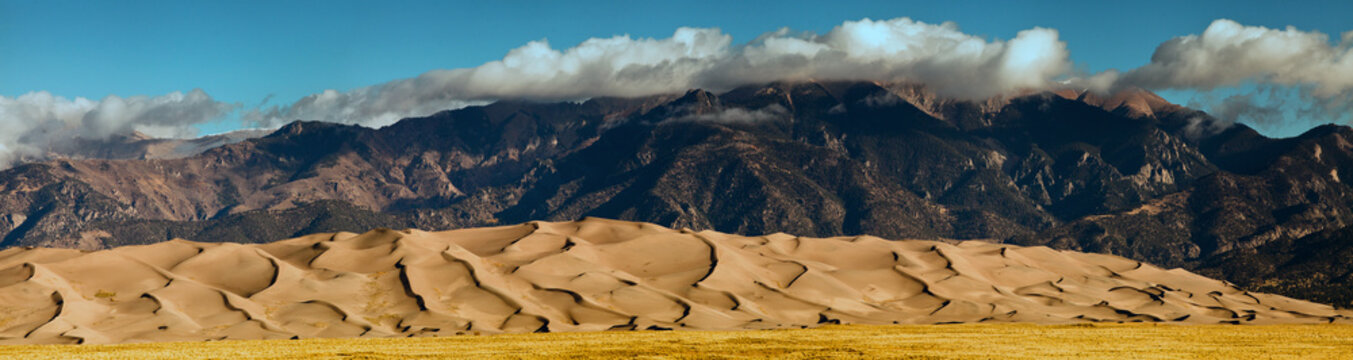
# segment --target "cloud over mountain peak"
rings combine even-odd
[[[589,39],[572,48],[554,49],[546,40],[534,41],[508,52],[503,59],[472,68],[431,71],[415,77],[342,92],[324,91],[291,104],[252,111],[245,118],[262,126],[273,126],[299,118],[382,126],[401,118],[474,103],[510,98],[542,100],[571,100],[602,96],[639,96],[678,92],[693,88],[721,90],[747,84],[786,80],[831,79],[905,80],[923,82],[942,95],[966,98],[983,98],[1019,90],[1045,88],[1071,69],[1069,55],[1056,30],[1041,28],[1026,29],[1010,40],[989,40],[961,32],[954,23],[930,24],[905,18],[877,21],[869,19],[845,22],[825,34],[791,33],[788,29],[767,33],[748,43],[734,44],[732,37],[716,28],[679,28],[668,38],[634,38],[628,35]]]
[[[921,83],[938,96],[973,100],[1030,91],[1070,88],[1106,93],[1130,88],[1190,90],[1202,94],[1190,103],[1228,120],[1274,127],[1298,121],[1347,122],[1353,112],[1353,30],[1337,38],[1317,31],[1244,25],[1228,19],[1215,20],[1202,33],[1175,37],[1159,45],[1148,64],[1134,69],[1088,73],[1076,70],[1066,45],[1055,29],[1035,27],[1020,31],[1011,39],[994,39],[965,33],[953,22],[934,24],[905,18],[845,21],[823,34],[779,29],[740,43],[719,28],[680,27],[666,38],[648,38],[625,35],[588,39],[572,47],[558,48],[543,38],[510,50],[501,59],[468,68],[430,70],[421,75],[348,90],[327,89],[281,105],[247,107],[215,100],[200,90],[155,96],[109,96],[98,101],[82,98],[70,99],[39,91],[14,98],[0,97],[0,122],[8,131],[0,135],[0,165],[41,153],[43,147],[75,137],[100,138],[137,130],[159,136],[192,136],[197,125],[231,116],[239,108],[239,117],[248,127],[273,128],[295,120],[314,120],[379,127],[405,118],[506,99],[569,101],[606,96],[631,97],[680,92],[695,88],[719,91],[750,84],[803,80],[870,80]],[[1224,93],[1241,87],[1241,93]]]

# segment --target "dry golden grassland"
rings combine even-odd
[[[489,358],[520,359],[615,358],[738,359],[751,358],[986,359],[990,358],[1163,359],[1353,359],[1353,325],[1286,325],[1264,326],[1190,325],[1076,325],[984,324],[976,325],[867,326],[850,325],[798,330],[697,332],[693,331],[659,331],[526,334],[438,338],[330,339],[83,345],[0,346],[0,359],[167,359],[190,358],[238,359],[394,359]]]

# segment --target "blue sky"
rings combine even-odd
[[[908,18],[928,23],[955,22],[962,32],[990,39],[1012,39],[1020,31],[1036,27],[1057,29],[1079,71],[1127,70],[1146,64],[1157,46],[1173,37],[1202,32],[1214,19],[1227,18],[1246,25],[1279,28],[1291,25],[1305,31],[1320,31],[1336,38],[1353,27],[1353,1],[1309,2],[1295,5],[1278,2],[1141,1],[1105,4],[1090,1],[886,2],[814,1],[546,2],[504,1],[473,2],[269,1],[131,1],[125,2],[0,0],[0,96],[14,97],[33,91],[47,91],[57,96],[99,99],[105,96],[157,95],[200,88],[217,100],[252,107],[269,98],[269,104],[286,104],[327,89],[346,90],[414,76],[435,69],[469,68],[502,58],[508,51],[534,40],[547,39],[556,50],[571,47],[586,39],[624,34],[665,39],[681,26],[719,28],[739,44],[781,27],[824,34],[845,20]],[[207,133],[239,128],[238,113],[200,128]],[[1268,129],[1275,135],[1291,135],[1309,126],[1304,124]],[[1191,91],[1166,91],[1170,100],[1187,104]]]

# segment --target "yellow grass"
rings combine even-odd
[[[851,325],[801,330],[698,332],[666,331],[568,333],[389,339],[324,339],[133,344],[100,346],[84,345],[0,346],[0,359],[172,359],[176,358],[257,359],[425,359],[456,358],[554,359],[569,358],[675,358],[679,359],[808,358],[986,359],[991,358],[1159,359],[1199,358],[1206,359],[1353,359],[1353,325],[1210,326],[1158,325],[1059,325],[1001,324],[995,325],[868,326]]]

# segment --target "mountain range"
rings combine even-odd
[[[315,233],[390,228],[447,229],[542,220],[565,221],[591,216],[649,222],[668,227],[752,235],[781,232],[818,237],[867,234],[892,239],[971,239],[1110,254],[1221,278],[1245,288],[1347,307],[1353,305],[1353,246],[1347,226],[1353,219],[1353,189],[1341,181],[1353,167],[1353,128],[1325,124],[1293,138],[1271,139],[1242,124],[1230,124],[1138,89],[1106,95],[1071,90],[1033,93],[975,101],[945,98],[918,84],[807,81],[746,86],[719,93],[701,90],[639,98],[596,98],[581,102],[506,101],[407,119],[379,129],[319,122],[295,121],[265,136],[220,144],[190,156],[151,156],[147,149],[112,155],[86,150],[83,156],[22,164],[0,173],[0,246],[68,247],[91,250],[183,238],[203,242],[263,242]]]

